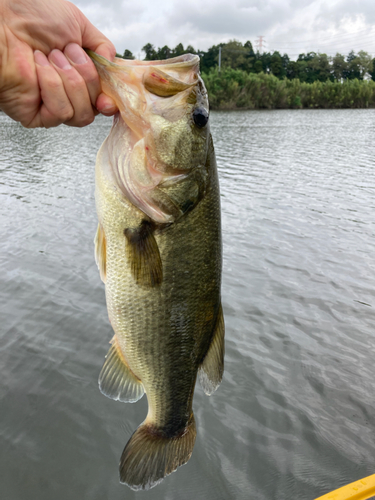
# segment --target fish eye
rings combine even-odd
[[[207,111],[203,108],[196,108],[193,113],[193,118],[194,122],[198,128],[202,128],[207,124],[209,116]]]

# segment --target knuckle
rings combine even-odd
[[[61,122],[62,123],[64,123],[71,120],[74,116],[74,112],[72,108],[65,108],[60,111],[58,118]]]
[[[84,127],[91,124],[94,120],[94,118],[95,118],[93,113],[85,113],[79,117],[78,126],[80,127]]]
[[[87,86],[91,86],[98,85],[99,88],[99,79],[98,74],[93,72],[89,72],[85,77],[84,79]]]
[[[74,78],[70,78],[69,83],[70,91],[74,93],[77,93],[83,89],[84,84],[83,80],[75,77]]]
[[[52,91],[55,91],[61,88],[62,87],[62,83],[60,78],[55,78],[57,77],[51,75],[47,78],[46,79],[45,84],[48,89]]]

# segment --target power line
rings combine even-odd
[[[360,39],[344,41],[337,41],[333,43],[327,42],[321,42],[316,40],[309,44],[301,42],[297,45],[301,46],[306,46],[306,45],[326,47],[336,47],[352,45],[365,44],[369,44],[374,43],[374,36],[371,36]],[[293,50],[297,49],[297,46],[281,45],[274,42],[271,46],[277,46],[283,50],[290,49],[288,50]]]
[[[321,37],[320,36],[320,40],[324,41],[325,39],[327,42],[337,38],[341,39],[345,39],[347,37],[353,37],[359,36],[363,33],[367,33],[370,35],[371,33],[374,29],[374,27],[369,28],[371,29],[365,28],[367,29],[360,30],[355,33],[348,33],[344,34],[332,35]],[[316,37],[313,39],[303,39],[299,41],[291,41],[283,40],[271,39],[270,43],[274,44],[274,43],[301,44],[305,43],[316,42],[317,38]]]

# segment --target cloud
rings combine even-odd
[[[247,38],[254,37],[255,33],[266,31],[272,27],[275,23],[286,21],[290,15],[290,10],[287,3],[283,5],[280,1],[272,0],[257,1],[259,0],[247,1],[228,2],[227,0],[211,1],[202,2],[198,0],[191,0],[187,3],[175,6],[168,20],[170,24],[182,26],[189,26],[193,32],[208,33],[229,37],[243,37]]]
[[[143,46],[149,42],[158,47],[166,45],[173,47],[182,42],[185,46],[189,44],[197,49],[206,50],[212,45],[234,39],[244,42],[249,39],[254,45],[257,35],[264,35],[266,40],[266,49],[277,50],[296,56],[301,52],[318,51],[329,53],[341,52],[348,53],[352,48],[357,51],[363,49],[375,54],[375,11],[372,0],[204,0],[166,0],[157,3],[152,0],[72,0],[98,28],[111,39],[120,53],[126,48],[139,55]]]
[[[322,4],[321,11],[319,18],[320,20],[324,20],[331,23],[334,23],[336,27],[339,27],[341,23],[346,23],[350,21],[354,23],[360,19],[361,23],[365,25],[370,25],[375,23],[375,17],[374,0],[339,0],[335,2],[327,2]]]

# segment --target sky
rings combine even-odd
[[[145,58],[141,49],[147,42],[157,47],[167,45],[172,48],[181,42],[184,46],[191,45],[197,50],[206,50],[213,45],[235,39],[244,42],[250,40],[255,50],[260,41],[259,37],[263,35],[262,48],[266,51],[286,53],[294,60],[300,53],[313,51],[333,55],[338,52],[347,55],[352,49],[356,52],[363,49],[375,57],[375,0],[123,0],[73,0],[94,25],[104,33],[115,45],[118,53],[122,54],[125,49],[131,50],[137,58]]]

